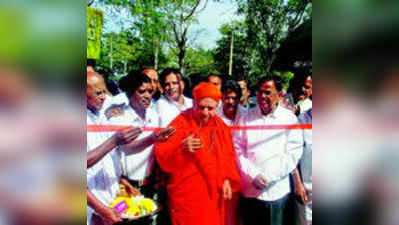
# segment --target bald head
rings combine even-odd
[[[157,71],[155,69],[147,68],[142,71],[142,75],[143,74],[147,75],[148,79],[149,77],[151,81],[151,85],[153,90],[154,91],[150,94],[154,95],[157,91],[159,87],[159,80]]]
[[[87,72],[87,83],[88,87],[90,85],[94,85],[100,82],[106,83],[104,81],[104,78],[99,74],[95,72]]]
[[[87,107],[93,111],[98,112],[102,107],[106,97],[106,93],[107,91],[103,77],[99,74],[95,72],[88,72],[87,75]]]

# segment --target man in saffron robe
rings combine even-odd
[[[194,103],[193,107],[181,113],[169,126],[176,128],[176,132],[171,136],[167,142],[157,144],[155,148],[155,156],[161,168],[168,176],[167,186],[169,211],[173,225],[224,225],[224,206],[232,196],[232,192],[238,191],[240,187],[240,178],[230,132],[227,126],[215,113],[217,107],[222,95],[219,89],[211,83],[201,83],[193,89]]]

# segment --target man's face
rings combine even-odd
[[[92,79],[91,83],[88,83],[86,92],[87,94],[87,106],[93,110],[97,111],[96,112],[100,111],[106,98],[106,94],[107,90],[105,84],[103,80],[97,77],[93,77],[90,79]]]
[[[246,99],[244,98],[248,97],[249,93],[248,94],[247,83],[244,81],[239,81],[237,82],[239,86],[240,86],[242,91],[242,95],[241,99]]]
[[[211,98],[204,98],[197,102],[198,101],[194,101],[194,111],[196,115],[202,123],[207,123],[215,114],[216,109],[218,105],[218,102],[217,102]]]
[[[266,115],[270,113],[272,109],[276,107],[279,100],[279,94],[275,86],[274,81],[267,81],[263,83],[257,91],[256,93],[257,99],[258,104],[263,114]]]
[[[235,114],[239,103],[238,95],[233,91],[229,90],[231,91],[224,92],[222,100],[223,104],[223,110],[225,114]]]
[[[172,73],[168,75],[167,75],[165,79],[164,90],[164,95],[169,99],[174,101],[178,101],[179,98],[181,93],[180,92],[180,82],[176,74]]]
[[[220,91],[222,86],[222,82],[221,78],[220,78],[217,76],[211,76],[208,78],[208,82],[209,82],[213,83],[217,88],[218,86],[218,88]]]
[[[153,91],[154,92],[151,94],[155,94],[157,92],[159,85],[158,73],[155,70],[151,69],[146,69],[148,70],[144,70],[143,73],[147,75],[150,79],[151,80],[151,84]]]
[[[133,94],[130,99],[132,103],[136,105],[136,107],[137,107],[144,110],[148,108],[150,105],[152,97],[152,93],[153,91],[151,83],[143,83]]]
[[[309,98],[312,94],[312,77],[308,76],[305,81],[302,87],[302,91],[304,94],[304,96],[305,98]]]

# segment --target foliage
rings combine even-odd
[[[103,13],[102,11],[87,7],[87,58],[98,59],[100,55],[101,45],[101,36],[103,20]]]
[[[248,45],[246,41],[246,27],[244,22],[240,21],[236,21],[231,24],[225,24],[221,26],[219,30],[223,37],[217,41],[217,46],[213,52],[214,57],[216,66],[221,74],[228,74],[229,64],[230,50],[230,46],[232,35],[234,32],[233,70],[233,77],[242,76],[247,76],[249,72],[250,66],[251,61],[250,60],[248,49]]]
[[[101,57],[98,64],[103,68],[108,68],[114,71],[118,74],[124,74],[128,71],[134,69],[141,69],[145,67],[152,67],[154,59],[153,51],[152,50],[152,46],[149,46],[146,42],[135,36],[133,32],[128,30],[118,33],[112,33],[104,34],[102,45]],[[161,51],[160,56],[160,61],[163,65],[166,61],[166,57]],[[112,61],[112,67],[110,66]]]
[[[250,55],[255,60],[252,70],[255,73],[265,73],[269,72],[271,66],[276,57],[276,53],[280,47],[281,43],[285,40],[289,33],[298,27],[302,23],[304,19],[309,18],[311,11],[312,4],[310,0],[237,0],[239,7],[239,13],[244,14],[246,18],[245,22],[247,26],[247,41],[251,50]]]

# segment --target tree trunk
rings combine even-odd
[[[159,47],[158,40],[155,40],[154,57],[154,69],[157,70],[158,70],[159,54]]]
[[[179,51],[178,55],[179,63],[179,68],[181,73],[184,74],[184,65],[185,49],[185,42],[183,41],[184,42],[180,42],[178,46],[179,46]],[[184,41],[184,38],[183,39]]]
[[[110,69],[113,70],[113,51],[112,40],[112,36],[111,36],[110,51]]]
[[[181,73],[184,74],[184,60],[185,54],[184,50],[180,50],[179,53],[179,68]]]
[[[229,66],[229,70],[228,75],[231,76],[232,76],[232,72],[233,60],[233,55],[234,39],[234,31],[232,31],[232,34],[230,46],[230,53]]]

